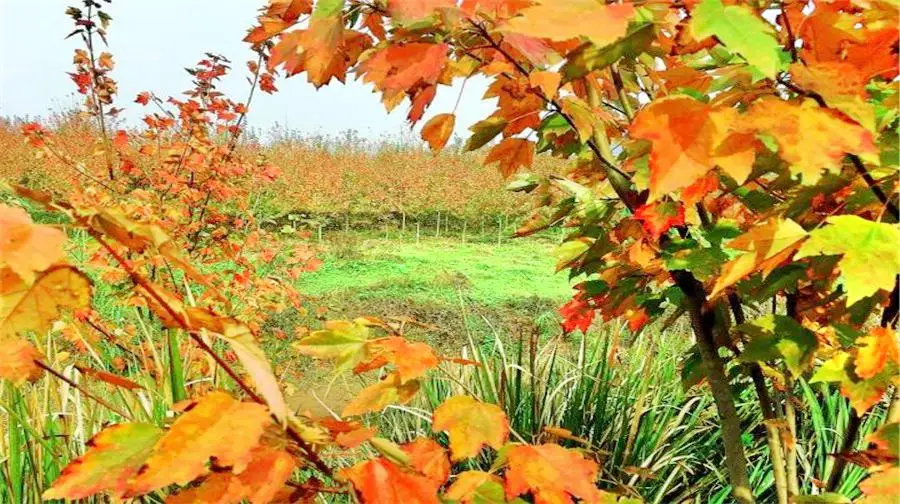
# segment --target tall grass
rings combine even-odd
[[[451,395],[466,394],[500,406],[509,417],[513,441],[535,442],[554,441],[588,449],[601,465],[600,486],[653,503],[731,503],[715,405],[710,394],[701,385],[685,391],[681,384],[679,359],[691,344],[687,331],[646,332],[634,339],[619,327],[609,325],[569,342],[560,336],[541,343],[538,328],[528,326],[516,340],[494,332],[484,340],[470,333],[462,355],[479,365],[444,370],[424,384],[422,397],[411,407],[393,407],[379,419],[382,430],[400,440],[430,433],[431,411]],[[835,461],[832,454],[840,450],[851,407],[835,388],[822,384],[811,385],[800,379],[793,393],[798,410],[797,450],[801,489],[807,495],[820,493]],[[760,502],[773,502],[775,497],[762,417],[752,387],[739,381],[734,385],[753,487]],[[860,495],[857,486],[866,473],[862,467],[848,466],[837,492],[851,498]],[[885,413],[880,407],[863,420],[857,447],[865,447],[864,438],[881,424]],[[471,462],[472,468],[490,469],[490,458]]]

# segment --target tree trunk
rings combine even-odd
[[[714,339],[714,333],[716,324],[714,312],[705,308],[706,295],[702,285],[687,271],[673,271],[672,275],[676,283],[686,296],[692,326],[707,374],[712,394],[718,410],[727,468],[734,498],[739,504],[753,504],[754,500],[747,475],[747,463],[741,439],[742,431],[723,362]]]

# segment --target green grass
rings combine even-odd
[[[361,299],[393,298],[407,299],[417,303],[456,303],[460,289],[475,304],[493,306],[515,306],[528,299],[563,300],[572,293],[565,275],[553,275],[553,263],[549,253],[553,245],[546,240],[522,239],[498,244],[470,243],[429,237],[420,241],[388,240],[356,235],[349,239],[358,242],[347,245],[348,237],[340,237],[339,244],[326,247],[323,266],[317,271],[303,277],[299,286],[304,293],[315,296],[349,296]]]

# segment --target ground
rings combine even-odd
[[[572,293],[565,274],[553,275],[552,240],[529,238],[486,243],[476,243],[444,238],[422,238],[417,242],[413,236],[386,238],[362,233],[335,233],[325,236],[322,246],[322,267],[315,272],[303,276],[298,285],[314,306],[328,306],[324,319],[350,319],[365,315],[381,317],[405,316],[428,325],[428,329],[412,328],[409,334],[411,338],[427,341],[445,355],[458,355],[470,336],[478,343],[491,344],[496,334],[506,338],[537,329],[547,337],[559,332],[557,309]],[[320,380],[329,366],[308,365],[308,359],[299,359],[307,364],[302,365],[302,377],[291,402],[295,406],[322,413],[321,406],[304,386]],[[328,406],[337,408],[358,386],[355,380],[338,379],[327,394],[321,390],[316,393]],[[291,319],[282,322],[286,331],[294,329]],[[300,322],[315,325],[307,319]]]

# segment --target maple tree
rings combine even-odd
[[[409,121],[416,124],[441,87],[479,74],[490,81],[484,99],[497,98],[496,112],[473,125],[467,149],[476,150],[499,138],[485,158],[507,176],[531,166],[537,153],[573,160],[568,173],[529,178],[514,188],[537,195],[538,209],[516,234],[525,235],[561,222],[571,231],[556,253],[559,267],[582,279],[574,299],[563,308],[564,330],[587,329],[596,310],[606,319],[625,318],[634,332],[669,309],[688,316],[720,417],[728,471],[736,500],[753,502],[731,389],[733,364],[754,386],[766,419],[779,420],[763,365],[774,385],[813,372],[821,380],[836,382],[863,416],[895,382],[879,374],[896,350],[898,250],[896,189],[897,7],[889,2],[750,2],[717,0],[627,2],[511,0],[322,2],[307,7],[319,24],[327,16],[340,25],[336,39],[294,42],[304,28],[293,28],[269,8],[248,41],[268,49],[270,69],[284,66],[288,76],[304,72],[316,87],[353,74],[379,92],[388,111],[409,98]],[[797,496],[797,485],[787,477],[790,461],[775,454],[792,443],[769,439],[780,503]],[[443,111],[428,120],[421,135],[437,151],[454,120]],[[779,308],[772,318],[746,319],[771,300]],[[302,63],[338,50],[344,58],[329,60],[329,68]],[[865,337],[864,324],[878,318],[883,331]],[[792,431],[769,433],[789,441]]]
[[[266,315],[301,299],[286,283],[253,274],[248,256],[260,253],[261,232],[252,222],[238,178],[272,179],[275,167],[242,159],[238,144],[253,89],[274,93],[276,73],[301,74],[317,87],[354,75],[380,92],[388,111],[409,99],[409,122],[420,122],[441,86],[479,74],[490,80],[484,98],[497,100],[497,111],[473,125],[466,149],[490,148],[485,157],[507,177],[530,168],[540,154],[571,160],[567,173],[517,178],[512,188],[536,195],[536,211],[517,232],[521,237],[561,223],[569,232],[555,253],[558,268],[579,279],[573,299],[562,308],[564,332],[587,331],[597,312],[605,320],[622,319],[634,334],[663,315],[688,318],[695,345],[686,358],[697,360],[717,407],[726,468],[735,501],[754,502],[732,387],[752,386],[764,420],[777,502],[826,502],[830,495],[800,496],[791,388],[794,379],[836,383],[860,418],[885,401],[898,402],[898,278],[900,267],[897,194],[897,7],[884,0],[814,2],[522,0],[271,0],[246,38],[258,57],[249,63],[252,87],[246,104],[226,99],[216,88],[230,62],[211,53],[190,71],[195,83],[184,101],[141,92],[135,102],[161,110],[147,115],[141,143],[125,131],[108,131],[115,87],[112,55],[94,52],[95,36],[105,38],[110,18],[96,1],[84,0],[85,9],[68,10],[86,47],[76,52],[72,78],[100,132],[95,147],[105,166],[94,172],[67,156],[40,125],[22,128],[30,145],[81,175],[69,199],[15,185],[16,195],[67,217],[68,226],[85,231],[98,246],[91,262],[123,287],[121,297],[148,310],[168,333],[199,349],[229,375],[244,400],[213,389],[176,399],[171,426],[122,421],[97,433],[82,456],[67,467],[43,497],[77,499],[103,492],[124,498],[165,490],[173,502],[303,501],[321,493],[346,493],[363,502],[524,502],[628,502],[598,486],[599,467],[591,448],[553,443],[530,444],[514,435],[501,408],[464,395],[452,397],[433,411],[431,429],[447,434],[449,450],[428,436],[398,445],[352,419],[413,400],[424,377],[449,361],[427,345],[408,340],[396,324],[372,318],[332,322],[296,342],[303,355],[334,361],[336,372],[378,373],[335,420],[301,417],[287,410],[276,377],[254,337]],[[66,261],[62,230],[34,222],[19,208],[3,206],[0,269],[3,331],[0,335],[0,377],[19,383],[57,374],[27,338],[71,311],[86,319],[92,296],[90,277]],[[896,499],[898,421],[894,412],[861,453],[848,434],[840,460],[870,461],[871,475],[859,485],[866,503]],[[325,449],[343,450],[368,443],[379,455],[338,471],[319,454]],[[422,136],[434,152],[444,148],[456,122],[453,113],[440,113],[426,122]],[[246,376],[218,354],[213,337],[229,346]],[[455,476],[453,463],[484,457],[488,471],[467,468]],[[305,484],[291,483],[295,466],[317,474]],[[228,274],[202,273],[206,268],[228,262],[238,266]]]

